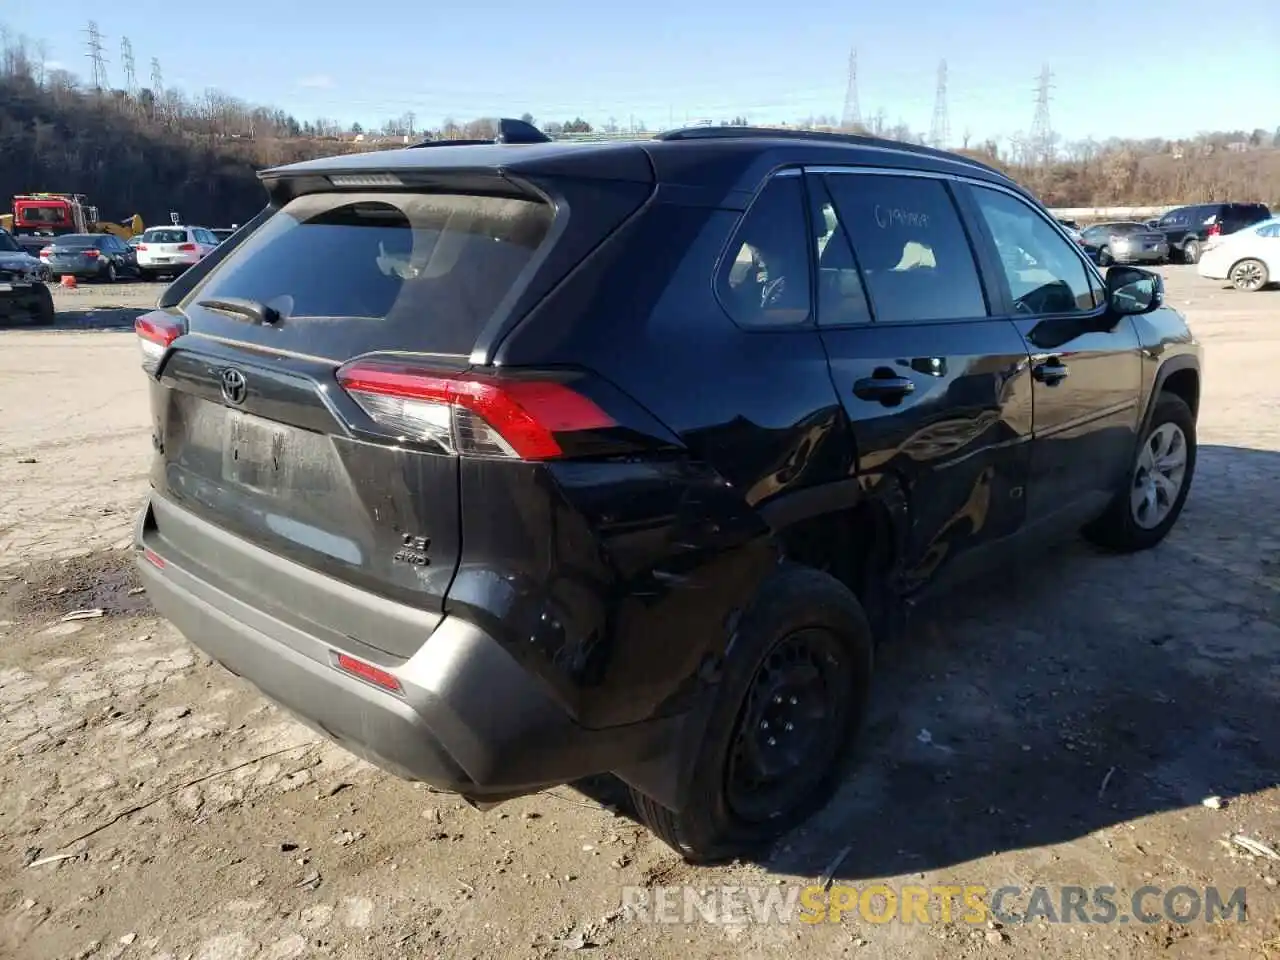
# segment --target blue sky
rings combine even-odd
[[[1054,72],[1051,123],[1063,137],[1182,136],[1205,130],[1280,126],[1280,2],[1248,3],[1247,31],[1234,19],[1213,25],[1206,0],[1165,0],[1141,11],[1106,0],[929,0],[872,3],[820,0],[786,4],[771,0],[653,0],[645,4],[553,0],[434,4],[413,0],[385,0],[375,6],[320,0],[290,8],[248,0],[185,4],[142,0],[106,7],[72,0],[52,18],[40,3],[15,3],[0,18],[10,32],[46,41],[50,59],[87,76],[84,25],[97,10],[113,85],[122,85],[120,38],[131,38],[140,82],[147,83],[152,56],[160,59],[166,84],[195,94],[211,86],[247,100],[283,107],[302,119],[323,117],[372,125],[412,110],[419,126],[480,116],[533,114],[539,121],[583,116],[593,123],[643,121],[650,128],[744,114],[753,122],[773,123],[842,112],[850,47],[857,46],[860,103],[864,118],[882,109],[888,122],[929,130],[939,60],[948,60],[951,137],[1006,138],[1031,127],[1037,75],[1046,61]]]

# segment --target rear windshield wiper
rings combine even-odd
[[[229,298],[198,300],[197,305],[204,308],[250,319],[263,324],[274,324],[282,318],[279,311],[259,301],[241,298]]]

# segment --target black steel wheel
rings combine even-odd
[[[868,704],[875,645],[865,613],[855,594],[828,573],[787,563],[760,585],[750,608],[744,612],[726,655],[723,673],[695,713],[702,719],[688,723],[684,739],[667,760],[676,766],[675,803],[669,808],[633,785],[631,791],[640,820],[689,862],[707,863],[744,855],[776,839],[824,805],[840,781]]]
[[[757,669],[736,727],[727,770],[726,797],[730,810],[744,822],[757,823],[771,819],[801,803],[819,782],[843,747],[849,704],[847,693],[853,681],[853,665],[837,638],[827,630],[812,627],[781,638]]]

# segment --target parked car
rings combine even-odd
[[[1271,212],[1264,203],[1235,203],[1201,204],[1175,208],[1160,218],[1157,229],[1164,233],[1174,256],[1188,264],[1197,264],[1206,242],[1213,238],[1230,235],[1244,228],[1271,218]]]
[[[1280,218],[1273,218],[1250,227],[1245,228],[1208,245],[1201,257],[1197,269],[1200,275],[1210,279],[1229,280],[1236,289],[1250,292],[1262,290],[1273,281],[1280,280]]]
[[[0,227],[0,322],[26,321],[44,325],[55,321],[55,309],[51,293],[42,279],[42,266],[38,258],[30,255],[11,233]]]
[[[1148,228],[1144,223],[1120,221],[1095,224],[1081,232],[1086,242],[1097,249],[1097,261],[1102,267],[1114,263],[1161,263],[1169,258],[1169,246],[1164,233]]]
[[[162,276],[176,276],[203,259],[219,245],[212,232],[202,226],[176,226],[152,228],[145,231],[137,248],[137,257],[139,268],[144,279],[156,279]]]
[[[167,289],[136,325],[152,402],[156,467],[136,536],[138,564],[153,604],[201,649],[337,742],[396,774],[458,793],[480,807],[609,770],[631,786],[640,818],[689,861],[720,859],[764,844],[828,800],[865,712],[877,644],[895,642],[913,605],[1075,531],[1111,551],[1140,551],[1161,542],[1179,517],[1195,468],[1201,349],[1155,273],[1120,265],[1103,276],[1032,195],[995,169],[941,150],[858,137],[703,126],[630,143],[557,144],[534,132],[507,141],[335,156],[263,172],[269,203],[259,216]]]
[[[209,231],[215,238],[219,244],[227,239],[234,233],[234,228],[214,228]]]
[[[88,280],[113,283],[122,278],[137,276],[138,272],[136,254],[126,243],[112,234],[70,234],[56,237],[40,251],[40,258],[47,266],[51,276],[56,279],[68,275]]]

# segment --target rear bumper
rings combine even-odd
[[[193,256],[189,259],[176,259],[163,262],[153,261],[140,256],[137,261],[139,269],[162,273],[168,271],[178,271],[185,270],[198,263],[198,258]]]
[[[1113,259],[1119,263],[1155,263],[1169,259],[1169,249],[1167,245],[1163,245],[1153,250],[1112,250]]]
[[[106,272],[106,263],[82,264],[62,264],[50,263],[49,267],[50,273],[56,276],[95,277]]]
[[[136,525],[139,570],[152,602],[193,644],[309,725],[355,754],[396,775],[478,799],[501,800],[653,759],[671,748],[679,720],[675,719],[589,731],[573,722],[543,685],[483,630],[456,617],[445,617],[410,659],[370,658],[367,649],[337,651],[328,643],[247,604],[200,578],[198,565],[171,551],[153,523],[150,503]],[[403,688],[398,695],[337,669],[337,653],[350,653],[396,676]],[[370,597],[369,616],[377,618],[380,602]],[[296,564],[276,559],[282,573]],[[315,576],[298,568],[299,576]]]

